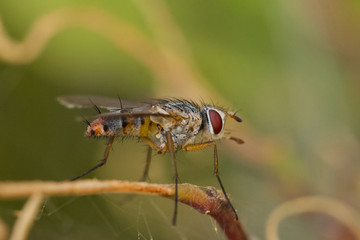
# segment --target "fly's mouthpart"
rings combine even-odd
[[[245,143],[244,140],[241,139],[236,137],[231,136],[230,135],[229,140],[232,140],[239,144],[244,144]]]
[[[233,136],[231,136],[231,132],[227,130],[226,130],[224,134],[224,138],[230,140],[234,141],[238,144],[243,144],[245,143],[244,140],[241,139]]]

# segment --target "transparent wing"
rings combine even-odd
[[[129,108],[123,108],[122,110],[118,109],[113,111],[108,112],[99,114],[98,117],[105,117],[105,118],[109,117],[109,118],[113,117],[134,116],[155,116],[170,117],[172,118],[178,116],[176,115],[175,115],[170,112],[165,111],[165,110],[158,106],[149,104],[143,104],[143,105],[139,107]]]
[[[134,111],[124,112],[116,111],[104,113],[97,115],[97,117],[102,118],[110,118],[115,117],[113,118],[122,117],[129,117],[148,116],[158,116],[174,118],[175,116],[170,115],[162,113],[152,111],[149,109],[143,109],[140,111]]]
[[[127,101],[115,98],[111,98],[98,96],[61,96],[56,99],[60,102],[60,103],[69,108],[85,108],[94,107],[95,104],[97,107],[106,109],[112,111],[122,109],[144,108],[149,107],[152,105],[148,103],[135,102]]]

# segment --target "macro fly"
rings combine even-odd
[[[88,174],[106,163],[111,148],[115,138],[118,137],[132,136],[137,137],[148,146],[147,160],[143,176],[142,181],[146,179],[151,158],[151,151],[154,150],[161,155],[166,152],[170,153],[172,162],[174,169],[175,193],[175,205],[172,224],[176,224],[178,198],[178,177],[176,163],[175,151],[181,149],[187,151],[199,150],[208,147],[214,147],[214,172],[224,195],[232,209],[235,215],[236,220],[239,220],[235,209],[231,203],[218,173],[218,157],[216,144],[216,140],[225,139],[232,140],[240,144],[244,142],[240,139],[232,136],[224,128],[227,117],[231,118],[238,122],[243,120],[233,112],[228,112],[224,109],[210,105],[204,104],[199,105],[191,101],[180,99],[167,99],[153,100],[144,103],[140,102],[131,102],[117,99],[102,97],[74,96],[64,96],[58,98],[59,102],[69,108],[81,108],[94,107],[98,113],[97,117],[94,121],[90,122],[86,120],[88,126],[85,135],[92,137],[107,137],[108,141],[106,149],[102,160],[95,166],[72,180],[78,179]],[[99,108],[110,110],[103,114]]]

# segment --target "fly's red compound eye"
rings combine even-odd
[[[220,115],[217,111],[213,110],[209,110],[209,115],[211,123],[214,133],[214,134],[218,134],[222,130],[223,124],[223,123],[222,119]]]

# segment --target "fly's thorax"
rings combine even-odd
[[[216,140],[223,138],[225,133],[224,128],[226,120],[227,114],[221,110],[210,105],[205,105],[202,109],[202,119],[203,117],[202,124],[202,134],[203,138],[207,140],[207,141]]]
[[[159,126],[159,133],[155,136],[160,140],[160,144],[164,144],[166,141],[166,132],[170,131],[176,149],[177,148],[182,146],[199,133],[202,123],[202,118],[200,110],[191,105],[187,102],[183,102],[175,103],[176,102],[163,106],[165,111],[168,115],[156,116],[150,116],[151,121],[155,123]]]
[[[176,125],[176,120],[170,116],[162,116],[152,115],[154,116],[150,116],[150,120],[155,123],[161,126],[162,129],[168,130],[172,128]]]

